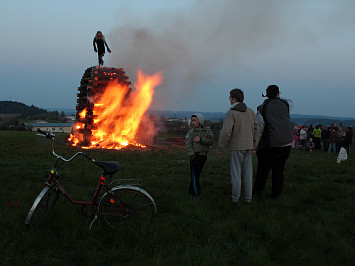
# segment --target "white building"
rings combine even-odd
[[[32,131],[36,131],[39,129],[43,131],[50,132],[69,133],[67,134],[71,133],[72,128],[74,125],[74,123],[25,123],[25,125],[26,129]]]

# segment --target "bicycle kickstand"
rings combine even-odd
[[[98,216],[96,215],[95,215],[93,220],[90,224],[89,230],[90,229],[91,230],[93,223],[97,220]]]

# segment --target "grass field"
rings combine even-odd
[[[159,211],[154,223],[144,231],[109,231],[101,221],[95,222],[91,231],[79,207],[70,204],[61,197],[43,227],[33,232],[26,232],[24,221],[33,202],[42,188],[54,160],[51,151],[50,141],[31,132],[16,132],[0,131],[0,174],[2,184],[0,188],[0,265],[214,265],[354,265],[354,194],[355,164],[353,158],[355,149],[347,161],[336,165],[336,155],[319,152],[308,153],[294,149],[286,165],[284,190],[281,198],[274,200],[269,197],[271,184],[269,179],[263,199],[252,200],[252,205],[231,203],[230,195],[231,191],[228,153],[219,158],[212,150],[201,177],[203,199],[199,200],[190,197],[187,193],[189,178],[189,163],[182,148],[164,146],[143,151],[135,150],[126,151],[92,150],[85,151],[97,160],[114,160],[120,162],[121,170],[113,178],[140,178],[144,189],[154,197]],[[91,192],[97,185],[100,169],[81,156],[62,167],[61,182],[69,193],[76,199],[89,199]],[[68,157],[79,150],[71,147],[59,146],[57,152]],[[257,161],[254,157],[254,170]]]

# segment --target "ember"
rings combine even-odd
[[[100,68],[94,67],[88,69],[84,74],[79,89],[76,122],[68,140],[71,145],[89,149],[93,148],[112,149],[120,149],[129,145],[144,148],[153,138],[155,132],[153,123],[145,115],[153,99],[154,92],[154,88],[162,82],[162,75],[158,73],[152,76],[148,76],[139,71],[138,74],[138,79],[135,85],[136,90],[133,91],[129,86],[128,78],[125,74],[122,69],[106,68]]]

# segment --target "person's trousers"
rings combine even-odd
[[[316,150],[320,150],[321,148],[321,139],[317,137],[314,137],[314,142],[315,148]]]
[[[329,144],[328,153],[332,153],[330,152],[336,153],[337,151],[337,143],[334,143],[330,142]]]
[[[329,147],[329,140],[323,140],[323,147],[325,152],[327,152]]]
[[[253,189],[253,195],[258,196],[263,192],[267,179],[268,174],[271,168],[272,172],[272,188],[271,197],[274,198],[279,197],[281,193],[283,188],[284,177],[283,173],[286,161],[289,157],[291,149],[291,146],[284,146],[286,147],[281,147],[259,148],[257,151],[258,163],[254,186]]]
[[[201,192],[200,183],[200,175],[204,165],[207,159],[207,155],[196,155],[192,158],[190,158],[190,183],[188,192],[193,195],[199,196]]]
[[[251,150],[236,150],[231,152],[231,166],[230,170],[231,178],[232,189],[232,193],[231,197],[233,202],[238,202],[241,192],[241,177],[243,177],[244,191],[244,201],[250,203],[252,199],[252,181],[253,173],[252,158],[252,154]]]
[[[100,54],[98,54],[99,66],[103,66],[104,62],[103,59],[104,53]]]

